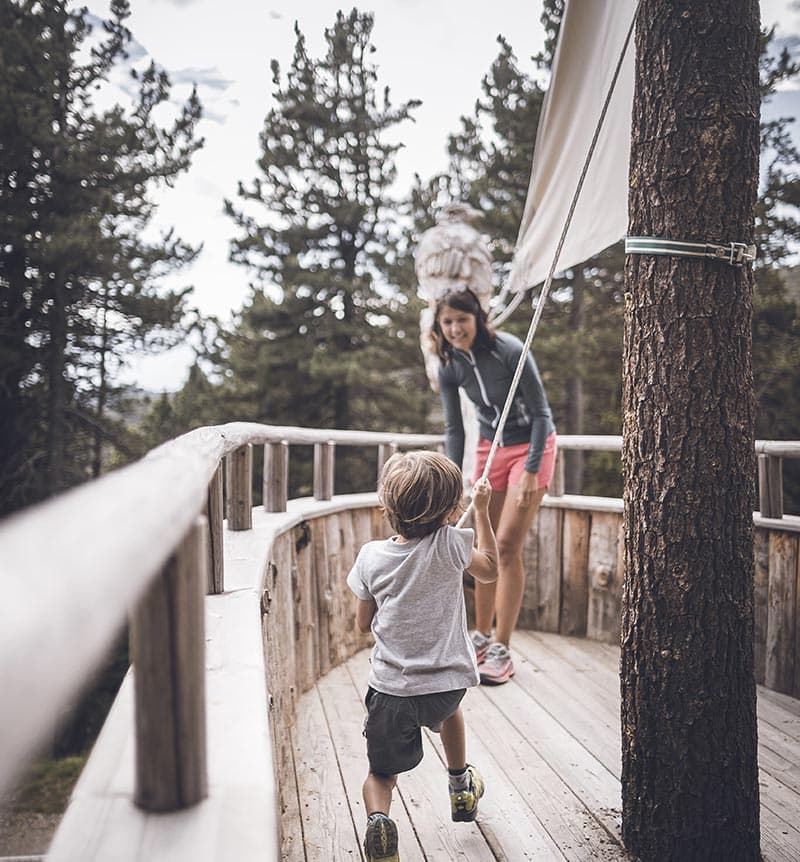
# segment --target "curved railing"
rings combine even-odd
[[[318,430],[236,423],[197,430],[158,448],[140,462],[8,520],[0,529],[3,598],[0,609],[0,784],[7,787],[88,678],[130,613],[136,686],[127,678],[51,851],[50,859],[104,859],[110,835],[150,835],[113,859],[159,859],[162,840],[165,858],[279,858],[277,802],[282,811],[292,800],[273,776],[288,774],[291,761],[289,737],[296,694],[366,642],[355,631],[343,576],[362,542],[383,532],[373,493],[332,499],[334,452],[341,445],[378,447],[378,468],[394,448],[441,446],[441,436]],[[557,479],[525,544],[527,583],[521,625],[615,641],[619,615],[621,500],[561,495]],[[756,516],[756,597],[757,673],[768,686],[795,694],[794,641],[800,518],[774,516]],[[289,445],[315,446],[314,499],[286,502]],[[759,442],[762,509],[778,493],[781,457],[800,457],[800,443]],[[265,445],[264,510],[251,508],[252,445]],[[620,451],[621,437],[560,437],[560,448]],[[227,526],[223,556],[222,462],[225,466]],[[225,844],[227,856],[203,839],[210,828]],[[154,817],[145,812],[188,810],[195,812]],[[135,715],[135,746],[131,746],[131,715]]]

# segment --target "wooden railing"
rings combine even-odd
[[[131,793],[141,812],[182,810],[209,795],[218,799],[233,770],[216,777],[205,755],[217,745],[233,746],[226,724],[245,721],[235,702],[220,707],[228,718],[206,717],[205,703],[220,704],[218,690],[234,692],[234,680],[251,673],[246,704],[248,756],[228,753],[253,783],[275,769],[279,776],[290,757],[284,731],[291,725],[295,695],[364,642],[354,631],[341,582],[358,544],[381,533],[374,493],[332,502],[335,446],[378,446],[378,469],[395,448],[441,447],[441,436],[317,430],[235,423],[192,432],[159,448],[138,463],[8,520],[0,529],[3,600],[0,604],[0,789],[9,786],[102,657],[130,613],[135,686],[128,679],[119,700],[135,697],[136,768]],[[621,500],[563,495],[557,479],[525,546],[527,582],[521,625],[616,641],[619,615]],[[766,517],[756,516],[756,591],[757,673],[768,686],[799,695],[800,660],[796,660],[799,517]],[[292,443],[315,446],[314,500],[287,502],[288,451]],[[757,450],[770,491],[760,499],[775,498],[781,457],[800,457],[800,444],[758,442]],[[236,858],[278,859],[276,847],[264,856],[278,822],[261,816],[258,841],[245,829],[229,840],[250,841]],[[561,437],[560,449],[620,451],[620,437]],[[264,513],[252,508],[252,448],[264,445]],[[265,798],[281,799],[280,786],[247,792],[239,805],[264,811]],[[53,859],[94,858],[69,837],[55,844]],[[212,623],[223,627],[209,643],[225,655],[204,656],[210,608]],[[251,666],[255,641],[246,650],[232,644],[258,635],[261,666]],[[194,848],[185,859],[221,858],[210,848]],[[258,748],[270,713],[271,751]],[[111,716],[103,735],[114,735],[125,722]],[[239,635],[234,616],[246,606],[249,616]],[[153,849],[123,858],[161,858]],[[147,827],[153,833],[170,821],[160,818]],[[280,646],[289,634],[298,641],[289,650]],[[212,672],[219,666],[227,680],[221,685]],[[114,794],[110,777],[101,792]],[[67,837],[86,830],[66,828]],[[205,693],[206,680],[218,688]],[[317,608],[307,610],[311,593]],[[354,539],[345,549],[342,536]]]

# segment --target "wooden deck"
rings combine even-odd
[[[572,862],[610,862],[628,859],[620,844],[620,762],[618,649],[593,641],[532,632],[517,632],[514,642],[516,677],[504,687],[472,689],[462,702],[468,726],[468,759],[480,768],[488,787],[475,825],[450,822],[442,749],[437,736],[427,732],[425,757],[417,769],[400,777],[391,813],[398,825],[402,862],[475,862],[568,860]],[[283,857],[288,862],[332,862],[363,859],[360,845],[366,816],[360,792],[366,769],[365,743],[361,735],[369,652],[364,651],[329,673],[301,698],[292,740],[299,793],[298,808],[285,818]],[[758,704],[762,839],[763,862],[800,860],[800,701],[759,688]]]

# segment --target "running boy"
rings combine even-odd
[[[356,624],[362,632],[372,631],[375,640],[366,702],[368,713],[364,728],[370,770],[362,788],[368,819],[364,846],[367,862],[399,862],[396,825],[388,816],[397,774],[414,768],[423,757],[421,726],[440,732],[448,766],[452,821],[474,821],[485,784],[477,770],[466,762],[464,723],[459,704],[467,688],[480,683],[475,656],[467,630],[463,590],[463,571],[468,570],[476,580],[489,584],[497,578],[497,545],[487,512],[491,493],[488,481],[480,480],[473,488],[474,530],[451,527],[448,522],[459,513],[463,479],[458,467],[442,454],[420,451],[396,454],[386,462],[379,481],[378,498],[396,535],[386,540],[364,544],[347,579],[357,599]]]

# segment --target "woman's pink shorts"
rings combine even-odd
[[[529,442],[516,445],[498,447],[492,462],[488,478],[492,489],[496,491],[504,491],[519,484],[525,466],[530,446]],[[547,438],[543,452],[538,473],[538,486],[548,488],[552,480],[554,472],[557,447],[556,440],[556,433],[552,432]],[[492,443],[481,437],[476,454],[476,461],[473,476],[473,485],[482,475]]]

